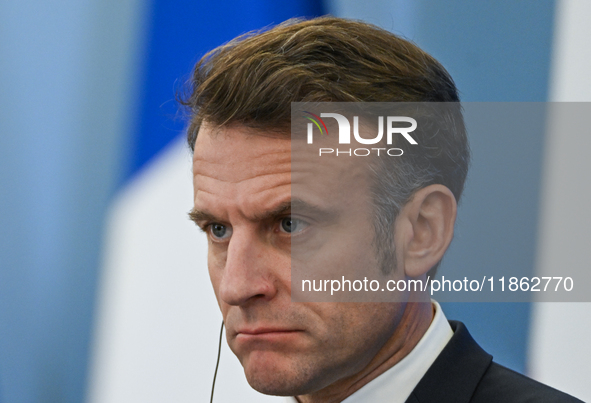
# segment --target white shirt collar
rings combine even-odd
[[[424,375],[454,334],[440,306],[436,301],[431,300],[435,310],[435,314],[430,326],[419,342],[410,353],[394,366],[345,399],[342,403],[384,402],[391,403],[404,403]],[[294,397],[288,397],[285,402],[298,402]]]

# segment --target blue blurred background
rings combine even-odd
[[[167,146],[181,135],[184,125],[173,96],[201,55],[240,34],[297,16],[334,15],[368,21],[411,39],[442,62],[454,78],[464,101],[541,102],[548,101],[557,4],[549,0],[477,2],[465,0],[374,0],[359,2],[351,0],[257,1],[121,0],[0,1],[0,403],[75,403],[87,400],[101,270],[104,260],[105,230],[110,207],[121,190],[134,181]],[[515,275],[530,275],[535,268],[545,134],[540,130],[540,140],[516,152],[517,158],[499,161],[489,152],[507,141],[500,132],[495,141],[472,134],[475,161],[466,193],[455,243],[443,266],[480,264],[484,257],[490,266],[515,266]],[[526,369],[531,312],[530,304],[473,304],[445,304],[447,317],[465,321],[478,342],[501,363],[523,373]],[[498,198],[490,197],[490,183],[495,185]]]

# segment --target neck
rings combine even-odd
[[[408,302],[400,322],[392,335],[365,368],[356,374],[339,380],[323,389],[307,395],[296,396],[297,400],[302,403],[335,403],[340,402],[398,363],[411,352],[426,332],[430,325],[434,314],[431,303],[421,302]]]

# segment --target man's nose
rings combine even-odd
[[[273,258],[275,254],[271,245],[260,239],[255,234],[244,232],[234,232],[229,244],[227,252],[225,265],[220,285],[219,292],[221,300],[230,305],[240,306],[258,299],[272,299],[277,292],[276,285],[277,280],[273,268]]]

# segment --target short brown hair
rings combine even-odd
[[[196,65],[185,96],[180,95],[180,102],[190,109],[191,118],[188,133],[189,146],[193,149],[200,126],[204,121],[220,126],[238,124],[266,131],[290,133],[291,102],[444,102],[457,104],[438,120],[447,121],[447,130],[438,126],[437,135],[429,134],[429,140],[414,157],[388,162],[381,161],[373,188],[376,215],[376,243],[384,262],[391,266],[393,257],[391,227],[400,209],[418,189],[431,184],[440,183],[450,188],[457,200],[461,197],[469,163],[469,149],[457,89],[450,75],[438,61],[412,43],[378,27],[363,22],[331,17],[324,17],[308,20],[290,20],[266,31],[248,33],[207,53]]]

